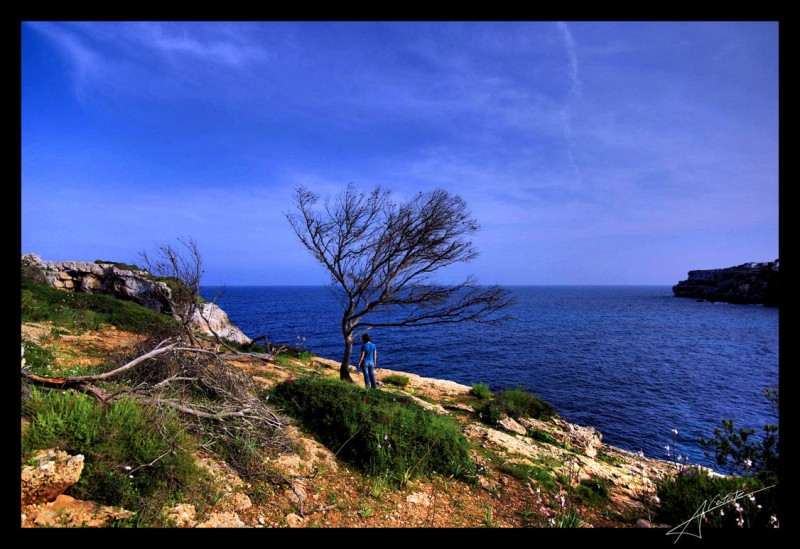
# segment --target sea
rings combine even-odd
[[[736,427],[755,428],[757,437],[766,423],[778,423],[778,415],[762,391],[779,383],[779,308],[719,303],[674,297],[670,286],[507,286],[517,300],[506,312],[513,318],[498,324],[457,323],[420,327],[374,328],[369,332],[378,349],[380,367],[466,384],[484,383],[494,392],[520,386],[552,404],[565,420],[599,430],[604,443],[655,458],[686,461],[719,469],[697,440],[712,435],[723,419],[733,419]],[[343,310],[329,288],[302,286],[206,286],[200,292],[205,299],[213,299],[245,334],[252,338],[266,336],[271,343],[304,348],[319,356],[340,360],[344,352],[340,325]],[[357,360],[358,345],[351,360]]]

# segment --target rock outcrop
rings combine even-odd
[[[23,527],[106,527],[114,521],[130,517],[135,513],[119,508],[78,500],[62,493],[79,480],[83,469],[84,459],[82,455],[71,456],[60,450],[44,450],[32,458],[33,464],[23,467],[21,475],[21,497],[22,511],[21,518]]]
[[[34,503],[51,501],[79,480],[83,469],[84,461],[84,455],[71,456],[60,450],[47,450],[39,453],[32,458],[33,464],[23,467],[21,475],[21,501],[22,505]]]
[[[148,271],[117,263],[105,262],[96,263],[68,261],[43,261],[37,254],[23,254],[21,259],[22,267],[36,279],[62,290],[91,293],[100,293],[120,299],[133,301],[154,311],[172,316],[173,312],[170,288],[166,283],[152,279],[152,275]],[[201,316],[208,318],[212,329],[225,339],[246,345],[252,341],[229,320],[226,313],[213,303],[203,303],[201,311],[196,311],[193,319],[195,328],[207,334],[211,334],[207,323]]]
[[[688,297],[708,301],[741,304],[762,304],[766,306],[779,306],[779,260],[772,262],[750,263],[737,266],[719,269],[689,271],[687,280],[680,281],[672,289],[675,297]]]

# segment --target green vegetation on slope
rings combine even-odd
[[[302,420],[305,427],[313,431],[320,441],[341,458],[370,475],[387,478],[398,484],[403,484],[412,478],[434,472],[464,478],[474,478],[474,467],[469,454],[469,445],[456,420],[429,412],[404,397],[386,392],[366,390],[357,385],[323,377],[305,377],[285,381],[273,389],[274,396],[284,403],[286,412]]]
[[[85,395],[69,391],[46,391],[34,389],[31,396],[24,402],[23,413],[31,422],[22,436],[22,465],[39,449],[58,448],[72,455],[84,454],[84,468],[78,483],[68,489],[67,494],[79,498],[140,511],[138,520],[145,524],[157,521],[161,506],[176,492],[188,489],[202,477],[195,464],[196,441],[184,431],[174,413],[145,406],[133,400],[123,399],[106,406]]]
[[[174,319],[166,315],[157,313],[132,301],[125,301],[101,294],[70,292],[56,289],[23,276],[21,280],[21,321],[26,322],[37,322],[48,321],[70,329],[84,330],[91,329],[98,329],[105,323],[119,328],[139,333],[149,333],[158,328],[174,328],[177,335],[178,325]]]

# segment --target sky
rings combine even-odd
[[[778,22],[559,22],[555,21],[457,22],[127,22],[22,21],[21,26],[21,251],[57,261],[107,260],[142,264],[140,253],[189,237],[199,244],[207,285],[320,285],[330,279],[300,243],[284,215],[293,211],[292,192],[301,184],[322,197],[339,195],[350,182],[367,192],[380,184],[401,201],[438,187],[462,196],[481,228],[472,238],[479,258],[440,270],[439,281],[455,282],[470,274],[485,284],[675,284],[691,271],[778,259]]]

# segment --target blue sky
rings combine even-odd
[[[484,284],[674,284],[690,271],[778,258],[778,22],[48,22],[21,23],[21,250],[52,260],[141,262],[137,253],[188,235],[197,241],[205,263],[204,284],[324,284],[329,278],[298,242],[284,216],[297,184],[324,195],[336,195],[351,182],[366,190],[383,184],[399,199],[440,186],[463,197],[482,227],[473,240],[481,255],[474,262],[441,270],[441,280],[454,281],[472,273]]]

